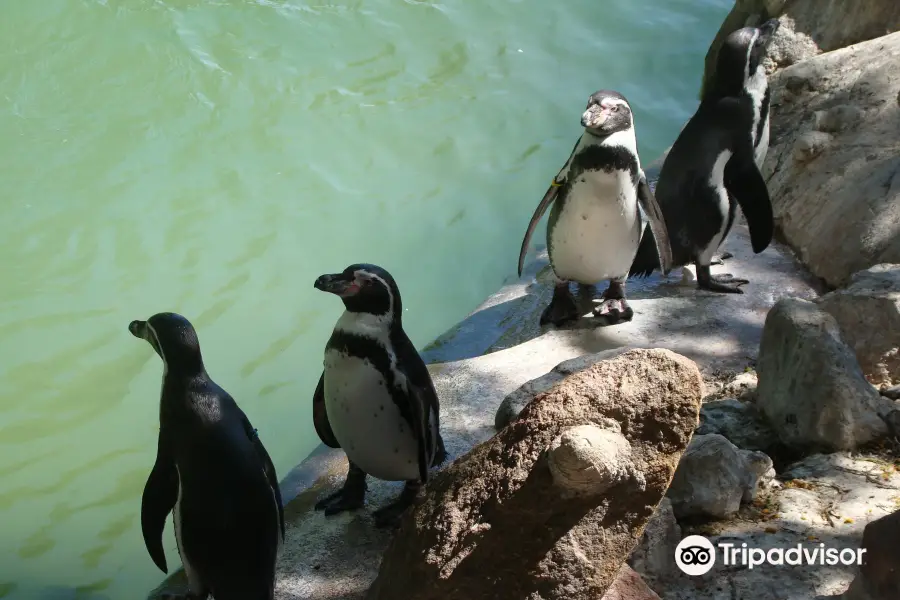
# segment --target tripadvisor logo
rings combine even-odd
[[[739,547],[735,543],[720,542],[716,545],[721,550],[722,564],[728,566],[741,566],[751,569],[760,565],[788,566],[810,565],[833,566],[840,564],[845,565],[861,565],[866,549],[862,548],[829,548],[823,543],[812,545],[799,544],[788,548],[772,548],[766,549],[751,547],[746,543],[741,543]],[[693,576],[703,575],[712,569],[716,562],[716,548],[706,537],[695,535],[684,538],[675,549],[675,560],[677,565],[685,574]]]

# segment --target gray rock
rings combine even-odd
[[[800,162],[808,162],[820,155],[823,151],[827,149],[833,140],[833,136],[827,133],[820,131],[808,131],[798,137],[794,145],[794,160]]]
[[[894,0],[855,0],[851,1],[795,0],[736,0],[731,12],[727,15],[706,55],[704,85],[712,74],[718,50],[729,33],[744,26],[757,25],[772,17],[778,17],[782,24],[769,49],[769,58],[775,66],[781,67],[793,64],[822,52],[828,52],[883,36],[900,28],[900,4]]]
[[[856,106],[845,104],[841,104],[830,108],[814,112],[814,125],[815,129],[821,132],[836,133],[848,130],[858,125],[865,118],[865,112]]]
[[[771,196],[776,224],[784,238],[810,270],[832,287],[844,287],[853,273],[880,263],[900,263],[900,154],[900,114],[895,101],[900,83],[896,76],[900,55],[900,33],[896,33],[816,56],[769,76],[772,100],[771,144],[762,170]],[[818,128],[828,131],[830,138],[812,132]]]
[[[777,435],[756,406],[748,402],[741,402],[732,398],[706,402],[701,408],[700,417],[700,425],[695,433],[701,435],[718,434],[724,437],[741,449],[769,452],[780,443]]]
[[[820,307],[835,318],[840,328],[842,337],[854,351],[860,365],[870,382],[877,384],[888,384],[895,380],[900,380],[900,264],[882,264],[854,274],[848,287],[825,295],[817,301]]]
[[[892,386],[886,386],[879,390],[882,396],[892,400],[900,400],[900,385],[896,385]]]
[[[723,386],[723,392],[738,399],[747,400],[754,400],[758,384],[758,377],[755,371],[746,371],[737,375],[729,382]]]
[[[781,74],[780,81],[784,89],[796,95],[800,95],[805,91],[809,91],[821,89],[827,80],[827,73],[822,66],[815,61],[804,61],[786,68]]]
[[[641,540],[628,559],[628,564],[653,585],[656,580],[660,580],[678,574],[680,570],[672,558],[676,547],[683,537],[681,529],[676,520],[670,499],[666,497],[662,499],[656,511],[650,519],[645,527]]]
[[[526,405],[538,395],[548,390],[568,376],[583,370],[600,361],[613,358],[630,349],[628,346],[577,357],[562,362],[557,365],[549,372],[539,377],[529,381],[504,398],[495,415],[495,427],[498,431],[517,418]]]
[[[866,524],[896,510],[895,499],[900,491],[900,474],[869,457],[853,457],[840,453],[811,456],[790,466],[781,476],[787,480],[783,488],[773,491],[766,501],[771,513],[765,521],[737,519],[716,523],[716,535],[707,536],[714,545],[730,543],[739,548],[742,543],[765,550],[795,548],[799,543],[810,549],[819,548],[819,543],[838,550],[859,548]],[[792,566],[765,566],[751,569],[741,566],[724,565],[720,552],[713,570],[701,577],[673,575],[660,584],[646,573],[641,573],[665,600],[811,600],[820,596],[844,593],[856,573],[856,567],[851,565],[823,566],[817,563]],[[896,560],[896,552],[887,551],[882,554],[892,562]],[[896,545],[896,533],[891,543]],[[900,596],[887,596],[895,600]]]
[[[755,496],[759,481],[772,467],[772,459],[760,452],[740,450],[720,434],[695,435],[681,459],[667,494],[672,503],[674,513],[677,518],[692,516],[706,516],[718,518],[727,518],[738,511],[742,502],[751,502]]]
[[[886,402],[866,380],[851,349],[842,339],[835,319],[811,301],[789,298],[778,301],[766,317],[757,366],[759,381],[757,403],[785,445],[799,449],[852,449],[886,435],[888,430],[880,415],[889,412]]]

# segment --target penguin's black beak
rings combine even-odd
[[[759,27],[760,33],[758,40],[764,47],[768,48],[768,46],[772,41],[776,32],[777,32],[780,27],[780,21],[774,18],[769,20]]]
[[[135,337],[143,339],[144,337],[144,332],[146,328],[146,321],[134,320],[128,325],[128,329],[131,334]]]
[[[337,274],[325,274],[318,277],[314,284],[315,288],[322,291],[332,293],[341,297],[351,296],[358,293],[359,287],[353,279],[342,273]]]

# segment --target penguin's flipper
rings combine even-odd
[[[324,371],[318,382],[313,399],[313,423],[317,434],[322,442],[327,446],[333,448],[340,448],[340,445],[335,436],[330,425],[326,410],[324,391]]]
[[[535,210],[528,225],[520,250],[518,262],[518,275],[520,278],[523,270],[525,257],[527,253],[528,247],[535,228],[548,208],[556,198],[559,186],[562,185],[555,178],[554,181]]]
[[[148,477],[143,491],[141,505],[141,527],[145,545],[151,558],[155,564],[162,572],[167,574],[167,567],[165,554],[162,543],[162,537],[166,519],[173,509],[177,501],[179,484],[176,466],[173,459],[166,450],[164,437],[161,430],[159,438],[157,456],[153,467]]]
[[[672,249],[664,216],[643,172],[638,184],[637,193],[639,204],[647,218],[649,227],[653,235],[660,267],[663,275],[667,275],[672,270],[673,260]]]
[[[413,427],[418,443],[418,457],[420,481],[427,484],[433,453],[432,449],[435,443],[436,439],[430,426],[432,420],[430,417],[425,390],[410,381],[408,386],[411,403],[411,411],[414,423]]]
[[[246,415],[242,411],[242,419],[245,431],[253,443],[256,450],[263,462],[265,475],[275,497],[279,515],[279,521],[282,538],[282,542],[285,537],[285,530],[283,500],[281,495],[279,482],[274,465],[257,432],[253,427]]]
[[[745,144],[746,148],[742,152],[736,153],[726,165],[725,174],[725,184],[728,191],[737,201],[746,219],[750,231],[751,243],[754,253],[759,253],[766,249],[771,242],[774,230],[774,219],[772,206],[766,183],[753,159],[752,146]]]
[[[629,277],[649,277],[653,271],[660,267],[659,262],[660,256],[652,227],[643,232],[636,255],[628,274]]]
[[[403,372],[407,379],[408,391],[412,406],[403,417],[411,417],[410,426],[417,438],[419,449],[419,469],[423,484],[427,482],[429,469],[446,458],[446,453],[440,433],[440,402],[427,367],[411,340],[402,331],[397,335],[392,336],[392,342],[398,357],[398,363],[403,365]]]
[[[732,155],[725,166],[724,181],[726,189],[738,203],[746,219],[751,234],[751,243],[754,253],[760,253],[768,246],[772,239],[774,231],[774,219],[772,206],[766,183],[755,162],[753,145],[746,133],[752,125],[752,109],[748,108],[747,99],[728,97],[718,101],[716,106],[723,127],[731,127],[732,135]]]

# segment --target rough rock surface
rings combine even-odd
[[[623,564],[618,573],[614,581],[603,597],[603,600],[660,600],[659,596],[644,582],[640,575],[630,568],[627,564]]]
[[[861,547],[866,549],[866,554],[859,572],[847,591],[840,596],[841,600],[895,600],[900,598],[900,556],[897,551],[897,542],[900,537],[900,510],[880,518],[867,524],[864,530]]]
[[[378,575],[367,596],[370,600],[405,599],[476,600],[481,597],[502,600],[597,599],[608,589],[663,496],[697,421],[703,381],[694,362],[669,351],[636,349],[594,365],[565,379],[530,403],[514,422],[441,472],[430,482],[423,502],[407,515],[385,554]],[[568,468],[552,472],[549,462],[584,463],[584,452],[565,451],[567,431],[589,424],[623,440],[624,446],[594,459],[603,465],[589,478],[596,484],[590,493]]]
[[[724,518],[734,515],[743,503],[751,502],[755,498],[759,481],[773,466],[771,459],[761,452],[740,450],[720,434],[694,435],[683,456],[667,493],[676,517],[701,516]]]
[[[733,398],[727,398],[704,403],[700,413],[700,425],[696,431],[698,435],[718,434],[724,437],[737,447],[746,450],[753,450],[765,452],[771,452],[779,446],[780,442],[772,427],[754,404],[750,402],[742,402]]]
[[[645,578],[651,586],[656,587],[657,580],[661,580],[680,572],[673,558],[676,547],[683,537],[681,529],[675,517],[670,498],[665,498],[661,501],[653,515],[645,526],[641,540],[628,559],[628,564]]]
[[[740,549],[742,543],[765,550],[795,548],[799,543],[811,551],[823,544],[828,548],[853,550],[859,548],[865,524],[896,510],[900,486],[900,474],[892,463],[873,457],[853,457],[839,453],[828,455],[814,455],[790,466],[779,476],[780,484],[773,486],[751,506],[745,507],[738,518],[693,528],[683,526],[683,535],[704,535],[717,547],[717,559],[713,569],[701,576],[691,577],[679,572],[652,585],[663,600],[811,600],[821,595],[833,596],[845,591],[856,573],[856,565],[763,565],[750,569],[741,565],[725,565],[718,544],[732,544]],[[642,573],[649,583],[652,577]]]
[[[732,397],[744,400],[751,400],[755,399],[758,382],[758,377],[755,371],[746,371],[735,376],[730,382],[726,383],[722,390],[723,393]]]
[[[885,436],[889,430],[880,415],[887,414],[892,408],[865,379],[852,350],[842,339],[836,320],[812,302],[798,299],[783,299],[776,303],[766,318],[757,365],[758,380],[757,403],[785,445],[799,449],[851,449]]]
[[[845,285],[853,273],[880,263],[900,263],[900,150],[898,96],[900,89],[900,33],[896,33],[810,58],[771,75],[772,102],[771,143],[763,169],[773,204],[776,224],[786,240],[812,272],[836,288]],[[900,13],[900,2],[892,2],[893,11]],[[863,15],[863,9],[853,8],[852,15]],[[831,7],[836,2],[820,2]]]
[[[882,264],[854,274],[848,287],[827,294],[818,300],[819,306],[835,318],[840,328],[843,338],[854,351],[859,363],[870,382],[880,384],[900,379],[900,264]]]
[[[546,391],[570,375],[583,370],[600,361],[613,358],[630,349],[629,346],[595,353],[591,353],[564,361],[557,365],[549,372],[526,383],[506,397],[501,403],[495,416],[495,427],[498,431],[507,425],[519,415],[526,405],[538,395]]]
[[[744,26],[757,25],[773,17],[779,18],[781,25],[769,50],[772,67],[782,67],[793,64],[822,52],[828,52],[861,42],[874,39],[900,29],[900,3],[893,0],[737,0],[717,33],[705,58],[705,73],[704,84],[712,72],[718,51],[728,34]]]

